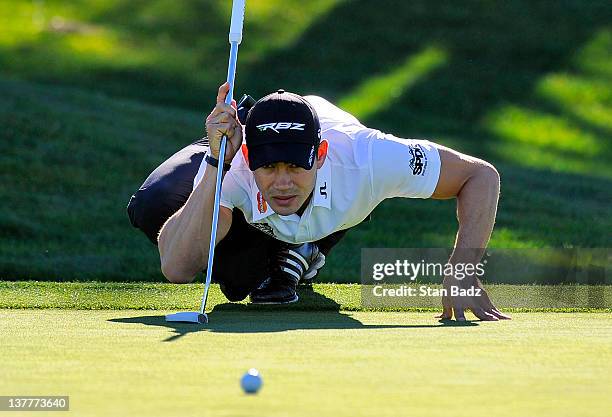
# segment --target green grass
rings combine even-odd
[[[605,0],[556,2],[517,0],[494,4],[482,0],[463,4],[445,0],[434,4],[422,0],[389,4],[383,2],[318,0],[306,2],[276,1],[249,2],[238,71],[237,93],[248,92],[257,97],[277,88],[322,95],[352,111],[367,124],[403,137],[425,137],[493,162],[502,174],[502,195],[491,245],[498,248],[581,247],[612,248],[610,204],[612,200],[612,63],[612,7]],[[218,84],[224,80],[227,61],[228,1],[186,2],[130,0],[23,0],[0,3],[0,201],[0,280],[162,281],[157,252],[128,222],[124,205],[153,168],[178,149],[203,135],[202,119],[210,110]],[[329,258],[320,279],[333,282],[356,282],[361,247],[442,247],[452,245],[456,228],[454,201],[389,200],[373,213],[373,220],[352,230]]]
[[[612,367],[612,285],[486,285],[494,303],[514,317],[508,322],[440,322],[432,317],[441,302],[436,298],[412,300],[409,304],[375,307],[362,304],[362,287],[355,284],[316,284],[312,289],[300,288],[300,303],[279,308],[227,302],[214,284],[209,298],[210,325],[203,327],[165,323],[165,313],[197,309],[203,285],[163,285],[156,249],[128,223],[124,205],[152,169],[178,149],[200,137],[218,85],[225,79],[230,1],[151,0],[18,0],[0,2],[0,361],[2,395],[70,395],[73,416],[326,416],[473,415],[561,417],[609,415]],[[370,126],[404,137],[428,138],[493,162],[502,175],[502,195],[491,246],[499,248],[612,248],[612,54],[612,8],[608,0],[551,2],[546,0],[402,2],[355,0],[271,0],[247,2],[244,42],[241,46],[236,91],[258,97],[277,88],[322,95],[348,109]],[[454,201],[389,200],[375,210],[372,221],[355,228],[333,252],[319,278],[326,282],[358,282],[361,247],[450,247],[456,228]],[[237,381],[249,367],[260,368],[265,386],[258,396],[245,396]],[[605,266],[598,265],[593,277],[608,283]]]
[[[609,393],[612,356],[612,317],[608,314],[587,314],[517,313],[509,323],[469,322],[463,325],[437,322],[430,313],[320,312],[258,312],[214,311],[207,327],[166,323],[162,317],[167,311],[142,311],[0,310],[0,331],[2,343],[0,391],[5,395],[70,395],[71,414],[91,416],[254,416],[396,416],[400,415],[447,416],[460,410],[461,415],[601,417],[608,415],[612,404]],[[239,378],[249,367],[259,368],[265,382],[257,396],[247,396],[240,391]]]
[[[0,282],[0,308],[9,309],[109,309],[122,310],[127,309],[198,310],[203,287],[202,283],[181,285],[150,283],[118,283],[80,282],[30,282]],[[212,284],[207,305],[207,311],[213,310],[255,312],[272,310],[277,312],[292,311],[438,311],[440,307],[440,297],[418,297],[373,304],[366,297],[369,287],[353,284],[316,284],[311,287],[299,286],[300,302],[286,306],[260,306],[249,304],[245,301],[241,303],[229,303],[222,294],[218,285]],[[521,285],[489,284],[487,291],[497,306],[505,311],[586,312],[612,312],[612,285]],[[431,288],[441,288],[432,283]]]

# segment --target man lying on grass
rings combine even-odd
[[[255,103],[246,115],[242,104],[229,106],[223,103],[230,87],[227,83],[220,86],[216,106],[206,120],[207,137],[179,151],[154,171],[131,200],[128,209],[132,223],[144,231],[159,248],[162,272],[171,283],[188,283],[205,267],[207,262],[217,169],[224,169],[214,266],[214,278],[229,301],[239,301],[249,296],[252,303],[282,304],[298,301],[297,284],[312,282],[332,248],[349,229],[367,219],[375,207],[385,199],[396,197],[445,199],[456,198],[459,227],[450,264],[479,262],[489,241],[495,219],[499,193],[499,174],[491,164],[427,141],[403,139],[364,126],[356,118],[318,96],[301,96],[281,90],[268,95]],[[493,305],[485,291],[481,289],[480,296],[444,296],[441,318],[465,320],[464,310],[469,309],[482,320],[508,319]],[[459,280],[447,275],[444,280],[444,287],[483,288],[476,275]],[[217,161],[222,135],[228,138],[225,161]],[[463,248],[483,248],[475,250],[459,250]]]

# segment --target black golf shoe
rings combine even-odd
[[[312,243],[306,243],[299,245],[289,245],[283,248],[278,254],[275,264],[272,266],[270,276],[255,290],[250,295],[251,302],[257,304],[286,304],[298,301],[298,296],[296,291],[298,283],[310,284],[316,276],[319,269],[325,264],[325,255],[320,252],[316,244]]]

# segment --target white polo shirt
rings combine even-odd
[[[285,216],[276,214],[263,198],[256,184],[247,162],[245,152],[238,152],[232,162],[231,168],[224,177],[220,204],[230,209],[239,208],[244,214],[245,218],[250,224],[282,241],[290,243],[301,243],[319,240],[337,231],[355,226],[364,220],[383,199],[396,197],[417,198],[429,198],[435,189],[440,173],[440,158],[436,145],[428,141],[399,138],[364,126],[353,116],[320,97],[306,95],[305,99],[315,108],[321,124],[322,140],[328,140],[328,154],[322,167],[318,169],[313,197],[300,217],[296,214]],[[194,181],[194,188],[202,178],[208,164],[203,160]]]

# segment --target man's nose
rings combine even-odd
[[[279,168],[276,175],[274,184],[275,188],[282,191],[283,190],[291,189],[293,187],[293,183],[290,175],[287,169],[283,168]]]

